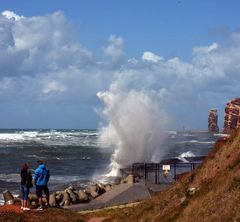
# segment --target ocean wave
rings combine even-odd
[[[178,156],[183,158],[186,157],[195,157],[195,154],[191,151],[186,151],[188,152],[184,152]]]
[[[214,136],[219,137],[229,137],[230,135],[229,134],[219,133],[215,133]]]
[[[164,133],[171,135],[177,135],[177,131],[164,131]]]
[[[51,184],[52,183],[66,183],[79,181],[84,179],[83,177],[79,176],[71,176],[61,175],[63,176],[59,175],[54,175],[50,177],[52,178],[51,179],[49,183]]]
[[[216,142],[214,141],[206,141],[192,140],[186,140],[184,141],[178,141],[174,143],[179,144],[192,143],[207,144],[213,144]]]
[[[39,156],[34,154],[26,154],[28,155],[24,155],[24,157],[38,159],[45,159],[47,158],[43,156]]]
[[[14,173],[9,173],[11,174],[3,173],[5,174],[0,174],[0,180],[5,182],[9,182],[20,183],[21,179],[20,174]]]
[[[97,147],[97,146],[101,147],[98,141],[99,132],[96,130],[33,130],[29,131],[29,130],[10,131],[4,132],[3,129],[0,133],[0,146],[3,147],[9,145],[27,145],[25,146],[32,145],[40,145],[40,144],[48,146],[54,146],[52,145],[61,146],[66,146],[73,145],[82,146]]]
[[[80,181],[84,179],[82,176],[78,176],[58,175],[51,175],[50,179],[49,184],[53,184],[73,182]],[[12,183],[20,183],[21,179],[20,174],[12,173],[8,174],[0,174],[0,180],[5,182]]]
[[[183,161],[184,162],[190,162],[184,158],[189,157],[195,157],[195,155],[192,151],[188,151],[186,152],[181,153],[177,158],[178,158],[178,159]]]

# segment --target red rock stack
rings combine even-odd
[[[219,132],[218,121],[218,116],[217,109],[212,109],[209,111],[208,120],[208,131],[212,133],[216,133]]]
[[[224,121],[224,128],[223,132],[226,133],[230,133],[232,132],[239,127],[240,127],[240,98],[236,98],[227,103],[225,110]]]

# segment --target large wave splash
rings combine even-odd
[[[163,152],[161,145],[164,139],[164,135],[163,130],[166,126],[168,122],[167,114],[165,112],[161,103],[161,93],[156,91],[135,90],[131,90],[127,92],[110,88],[110,90],[105,92],[100,92],[96,95],[104,102],[105,106],[102,112],[107,121],[107,126],[102,129],[100,138],[104,144],[107,144],[114,149],[110,166],[110,172],[105,176],[117,176],[121,167],[129,166],[131,164],[135,162],[159,161],[161,159]]]

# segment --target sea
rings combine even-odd
[[[49,187],[50,191],[54,191],[63,189],[71,185],[76,187],[80,187],[84,188],[97,181],[103,175],[108,173],[110,164],[112,160],[111,156],[114,152],[114,148],[108,148],[99,138],[102,131],[94,129],[69,130],[49,129],[0,129],[0,204],[4,204],[2,192],[9,189],[15,195],[20,194],[20,175],[21,167],[24,163],[28,163],[32,174],[37,167],[37,160],[42,159],[50,171],[50,175]],[[166,137],[164,143],[160,145],[165,147],[165,152],[163,158],[177,158],[184,159],[184,157],[201,156],[206,155],[211,149],[218,138],[226,135],[222,134],[211,134],[207,132],[200,132],[184,131],[180,132],[174,131],[165,131]]]

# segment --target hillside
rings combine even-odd
[[[144,202],[136,207],[121,209],[100,211],[93,216],[107,216],[110,218],[104,221],[112,222],[116,221],[133,222],[137,221],[141,222],[154,221],[175,221],[190,222],[205,221],[210,222],[223,221],[240,221],[240,143],[240,129],[231,135],[229,139],[222,139],[216,142],[215,146],[201,166],[198,167],[194,172],[187,175],[163,192],[158,193],[152,200]]]

